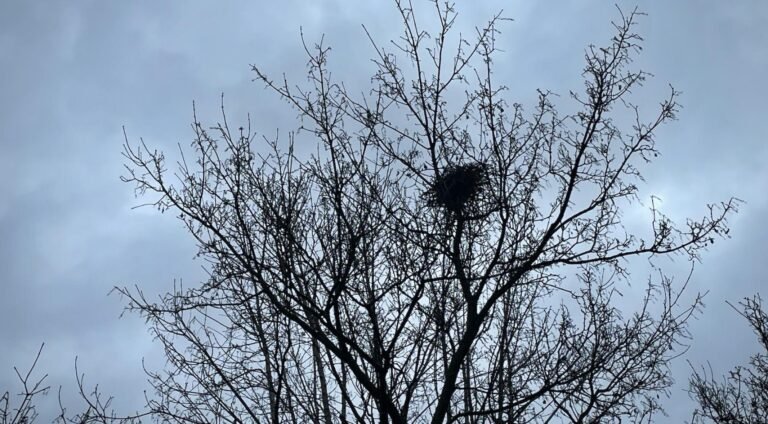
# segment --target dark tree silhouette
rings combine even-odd
[[[249,126],[234,131],[222,110],[222,122],[210,128],[194,118],[194,152],[183,154],[172,182],[162,153],[126,141],[127,175],[123,178],[161,210],[176,212],[198,244],[200,255],[210,262],[210,279],[195,287],[181,288],[153,302],[136,289],[119,288],[132,309],[145,316],[167,355],[168,367],[149,376],[157,392],[147,407],[159,420],[170,422],[349,423],[418,423],[649,422],[660,407],[657,399],[671,384],[668,365],[686,331],[686,323],[698,304],[680,305],[680,290],[660,269],[651,275],[638,311],[624,314],[615,306],[616,286],[629,280],[629,258],[680,255],[695,262],[704,248],[727,231],[726,217],[736,209],[736,199],[708,207],[704,216],[677,226],[651,204],[647,236],[631,234],[623,227],[622,211],[636,206],[640,168],[657,157],[654,130],[675,117],[677,92],[673,88],[658,112],[647,120],[628,99],[648,75],[628,67],[642,40],[633,30],[638,13],[619,14],[614,36],[604,48],[587,48],[583,92],[570,94],[576,113],[559,113],[552,93],[541,91],[531,112],[508,100],[493,71],[500,15],[452,49],[448,40],[456,15],[452,6],[434,1],[438,24],[432,33],[419,26],[409,2],[395,1],[405,30],[388,48],[372,40],[376,70],[369,93],[356,98],[328,72],[329,49],[321,43],[307,48],[309,87],[296,87],[253,66],[256,77],[301,114],[301,128],[286,140],[258,139]],[[635,122],[622,129],[617,122],[629,116]]]
[[[32,376],[44,345],[41,346],[36,355],[32,364],[26,372],[20,370],[14,366],[14,371],[21,384],[21,391],[11,394],[11,391],[5,391],[0,398],[0,424],[24,424],[33,422],[38,416],[35,403],[36,398],[49,392],[51,386],[45,385],[46,374],[39,378],[33,378]],[[18,403],[14,403],[12,399],[13,394],[17,395],[19,399]]]
[[[35,376],[38,363],[44,348],[43,343],[37,352],[32,363],[26,371],[20,371],[17,367],[13,368],[21,386],[18,392],[6,391],[0,396],[0,424],[32,424],[40,417],[37,408],[41,397],[49,394],[51,387],[45,383],[48,375]],[[58,390],[59,413],[52,422],[59,424],[80,424],[103,423],[130,423],[141,422],[142,418],[148,417],[150,412],[136,413],[125,416],[118,416],[111,406],[113,398],[103,396],[96,385],[90,392],[85,388],[84,375],[79,373],[76,359],[75,364],[75,370],[78,390],[81,398],[85,401],[78,413],[73,413],[64,406],[61,397],[62,387]]]
[[[737,367],[722,381],[716,381],[711,370],[695,371],[690,380],[690,392],[700,407],[694,412],[693,423],[705,423],[710,422],[720,424],[728,423],[757,424],[768,422],[768,314],[762,306],[761,298],[757,296],[744,300],[740,305],[742,309],[741,315],[746,318],[758,337],[762,351],[751,358],[750,367]]]

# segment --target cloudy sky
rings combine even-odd
[[[142,137],[149,145],[168,150],[191,141],[191,103],[196,100],[200,120],[214,124],[222,92],[230,120],[243,121],[249,112],[260,134],[295,128],[295,113],[253,80],[249,65],[255,63],[274,75],[285,73],[299,83],[305,59],[300,40],[300,26],[309,41],[324,38],[334,48],[331,64],[337,78],[365,84],[371,71],[370,54],[361,23],[382,43],[397,36],[398,22],[392,2],[339,0],[205,1],[1,0],[0,5],[0,269],[0,389],[16,389],[12,366],[27,367],[42,342],[47,343],[39,367],[53,387],[63,385],[66,400],[74,393],[74,357],[89,380],[116,397],[116,407],[127,412],[143,406],[142,357],[150,366],[163,364],[143,322],[132,314],[119,318],[124,302],[107,292],[115,285],[137,285],[149,293],[166,291],[177,279],[191,285],[202,278],[201,263],[193,261],[195,247],[177,220],[148,209],[130,209],[139,203],[130,186],[121,182],[123,125],[132,141]],[[634,99],[651,109],[667,92],[668,82],[683,92],[681,119],[659,131],[660,160],[647,170],[642,196],[660,195],[664,212],[677,219],[702,214],[704,204],[737,196],[747,202],[732,222],[731,240],[714,245],[695,269],[692,291],[708,292],[705,311],[692,326],[693,340],[686,358],[696,365],[710,361],[717,374],[746,361],[756,347],[747,324],[726,304],[760,292],[768,299],[766,258],[768,158],[766,103],[768,96],[768,4],[763,0],[675,2],[656,0],[639,5],[646,13],[638,29],[645,38],[644,51],[634,64],[656,75]],[[616,8],[606,1],[478,1],[458,3],[460,32],[467,33],[500,10],[514,21],[505,25],[496,75],[511,88],[507,100],[530,105],[538,87],[563,94],[579,88],[584,46],[609,40]],[[666,403],[671,422],[681,422],[693,408],[684,390],[690,369],[683,358],[672,366],[679,383]],[[48,422],[56,393],[42,404],[43,422]],[[636,4],[620,2],[626,11]],[[426,25],[432,16],[421,14]]]

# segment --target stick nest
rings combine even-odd
[[[479,194],[481,194],[488,184],[487,168],[484,163],[474,163],[450,166],[440,175],[436,178],[426,193],[428,205],[432,207],[442,207],[452,212],[459,212],[476,200]]]

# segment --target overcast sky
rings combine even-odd
[[[169,289],[175,279],[192,285],[202,279],[201,263],[193,260],[196,247],[173,216],[131,207],[141,203],[128,184],[121,183],[123,126],[132,142],[141,137],[151,146],[168,150],[191,141],[191,102],[196,100],[200,121],[214,124],[222,92],[230,120],[242,122],[249,112],[259,134],[295,128],[295,112],[254,81],[249,64],[256,64],[277,77],[283,72],[300,83],[305,59],[300,40],[300,26],[309,41],[321,38],[334,48],[330,63],[336,77],[361,88],[371,74],[370,51],[361,24],[383,43],[397,36],[398,22],[392,2],[339,0],[229,1],[87,1],[1,0],[0,5],[0,389],[16,388],[12,366],[27,367],[42,342],[46,343],[39,369],[54,387],[63,385],[66,400],[74,393],[74,357],[89,380],[116,397],[116,406],[127,413],[143,405],[142,357],[152,366],[163,365],[142,320],[131,314],[119,319],[123,304],[118,296],[106,296],[113,285],[137,285],[152,294]],[[704,312],[693,326],[690,352],[672,365],[677,384],[666,404],[673,424],[689,416],[693,406],[684,390],[690,370],[684,359],[698,365],[710,360],[717,374],[744,363],[757,347],[749,327],[727,304],[759,292],[768,300],[766,251],[768,206],[765,193],[768,181],[768,113],[768,3],[763,0],[677,2],[657,0],[639,5],[647,13],[637,30],[645,37],[644,50],[635,65],[656,75],[634,98],[649,111],[666,95],[668,82],[683,92],[680,119],[659,131],[660,160],[647,170],[640,196],[660,195],[663,210],[675,219],[703,214],[705,204],[735,196],[747,201],[732,222],[731,240],[715,244],[696,267],[691,290],[708,293]],[[496,75],[511,88],[507,100],[530,106],[538,87],[566,95],[569,89],[579,90],[584,46],[609,40],[616,11],[611,1],[567,1],[469,1],[458,4],[459,30],[466,34],[501,9],[514,21],[504,25]],[[43,405],[42,423],[50,421],[55,391]],[[636,4],[620,2],[628,11]],[[433,18],[422,12],[425,25]]]

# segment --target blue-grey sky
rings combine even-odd
[[[64,386],[65,400],[74,397],[74,356],[89,380],[116,397],[116,406],[127,413],[143,405],[142,357],[151,366],[163,365],[143,322],[132,314],[119,319],[123,302],[107,293],[114,285],[138,285],[150,294],[169,289],[175,279],[192,285],[203,277],[202,263],[193,260],[196,247],[173,216],[130,207],[140,204],[129,185],[121,183],[123,126],[133,142],[142,136],[149,145],[167,150],[191,140],[191,102],[196,100],[200,121],[215,123],[222,91],[230,120],[243,121],[249,112],[259,134],[295,128],[295,112],[253,80],[250,63],[302,83],[305,58],[300,42],[300,26],[310,42],[321,37],[334,48],[330,63],[336,77],[362,89],[369,80],[371,50],[360,24],[364,24],[383,44],[398,35],[399,26],[393,2],[337,0],[235,1],[54,1],[2,0],[0,12],[0,389],[17,388],[11,366],[27,367],[42,341],[47,344],[38,370],[49,374],[48,383]],[[746,361],[757,348],[746,322],[725,304],[759,292],[768,298],[766,248],[768,129],[766,106],[768,91],[768,3],[761,0],[676,2],[657,0],[639,4],[646,13],[637,30],[645,37],[644,50],[634,64],[656,76],[633,98],[650,112],[667,93],[668,82],[683,92],[680,119],[657,133],[662,157],[647,170],[641,196],[660,195],[664,212],[677,219],[703,214],[705,204],[735,196],[747,201],[732,222],[731,240],[715,244],[695,269],[691,291],[709,292],[703,314],[691,326],[693,337],[689,354],[672,365],[678,383],[666,404],[672,423],[688,417],[693,406],[684,390],[690,371],[685,358],[697,365],[709,360],[718,374]],[[510,88],[506,98],[531,106],[537,88],[550,89],[567,97],[568,89],[580,89],[585,45],[608,41],[616,9],[610,1],[460,1],[458,30],[466,34],[501,9],[513,20],[502,27],[496,76]],[[41,406],[45,423],[56,403],[54,392]],[[421,19],[427,26],[433,16],[421,12]],[[620,2],[629,11],[635,3]]]

